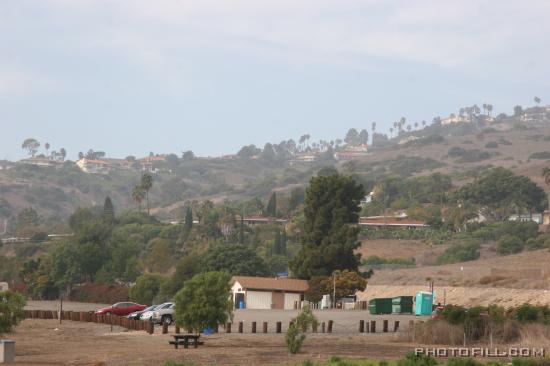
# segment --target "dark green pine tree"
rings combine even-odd
[[[107,196],[104,202],[103,213],[102,215],[104,220],[108,223],[114,223],[115,217],[114,206],[109,196]]]
[[[276,192],[272,192],[272,193],[266,208],[266,214],[271,217],[275,217],[277,214],[277,201]]]
[[[357,226],[360,200],[365,196],[364,188],[350,177],[335,172],[330,175],[319,175],[312,178],[306,191],[304,210],[305,222],[300,251],[290,264],[292,275],[299,278],[308,279],[314,276],[331,275],[334,270],[357,270],[361,255],[355,255],[354,250],[359,247],[358,236],[359,230]]]
[[[192,228],[193,224],[193,215],[192,210],[189,206],[186,211],[184,227],[186,230],[186,231],[190,232]]]
[[[239,244],[244,244],[244,211],[241,215],[240,225],[239,236]]]
[[[280,240],[280,247],[281,255],[285,256],[287,255],[286,240],[287,242],[286,230],[283,228]]]
[[[274,254],[279,255],[281,255],[282,250],[281,245],[281,234],[279,229],[277,229],[275,234],[274,245],[273,244],[274,250]]]

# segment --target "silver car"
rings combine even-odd
[[[158,308],[154,310],[151,320],[153,322],[156,324],[160,324],[165,323],[169,325],[172,324],[174,317],[174,302],[166,302],[168,303],[161,304]]]
[[[145,320],[149,321],[152,319],[153,313],[153,312],[161,306],[163,305],[161,304],[159,305],[155,305],[148,308],[140,314],[139,319],[141,320]]]

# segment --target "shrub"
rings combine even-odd
[[[532,305],[526,303],[511,310],[515,319],[521,322],[528,323],[534,323],[534,322],[546,324],[550,324],[550,308],[546,305]]]
[[[518,253],[522,251],[524,247],[524,242],[519,237],[509,234],[505,234],[498,242],[497,249],[497,253],[501,255],[507,255],[514,254]]]
[[[471,241],[469,242],[455,244],[450,247],[440,256],[438,258],[437,262],[440,264],[445,264],[461,262],[475,260],[479,258],[480,254],[480,246],[479,242],[475,241]]]
[[[226,323],[228,319],[232,317],[233,303],[230,298],[231,290],[230,279],[230,275],[224,272],[205,272],[197,275],[185,283],[182,289],[176,294],[175,301],[175,312],[176,322],[178,325],[190,330],[199,331],[207,327],[214,328],[218,325]]]
[[[433,358],[429,356],[423,355],[422,354],[418,355],[412,352],[411,352],[407,354],[405,358],[397,361],[397,366],[435,366],[438,362]]]
[[[24,318],[24,313],[23,309],[26,303],[25,299],[21,294],[8,291],[2,291],[0,294],[0,334],[5,333],[11,332],[16,325]]]
[[[151,274],[142,274],[137,280],[134,286],[131,287],[129,293],[131,301],[135,301],[141,304],[153,304],[160,290],[160,288],[163,282],[163,277],[159,275]]]
[[[489,142],[485,144],[485,147],[488,148],[498,148],[498,143],[494,141],[490,142]]]
[[[535,159],[546,160],[550,160],[550,152],[546,151],[544,152],[538,152],[534,153],[529,156],[529,159]]]
[[[288,350],[291,354],[295,354],[299,352],[306,337],[305,334],[308,328],[312,328],[317,326],[317,319],[313,314],[309,306],[305,306],[300,314],[294,319],[293,319],[285,336],[285,340]]]

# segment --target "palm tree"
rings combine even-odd
[[[537,96],[535,96],[534,99],[535,103],[537,103],[537,105],[540,104],[541,100],[542,99]]]
[[[141,213],[141,203],[145,197],[145,194],[143,190],[140,186],[139,184],[135,186],[134,186],[131,193],[132,198],[138,205],[138,209]]]
[[[149,216],[150,212],[149,191],[152,188],[153,184],[153,178],[151,174],[149,173],[144,173],[141,178],[141,180],[139,185],[141,189],[145,192],[145,196],[147,204],[147,213]]]
[[[410,132],[411,130],[412,129],[410,124],[408,125],[407,126],[407,131]]]
[[[425,127],[426,125],[426,121],[424,120],[422,120],[422,126]]]
[[[44,146],[46,151],[46,156],[48,156],[50,147],[51,146],[49,142],[46,142]]]
[[[392,127],[390,127],[390,134],[393,135],[394,128]]]
[[[415,129],[417,129],[419,125],[418,122],[415,122],[414,125]]]
[[[487,107],[486,105],[488,115],[491,116],[491,113],[493,109],[493,106],[491,104],[487,104]]]

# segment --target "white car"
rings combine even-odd
[[[146,309],[140,314],[139,319],[148,321],[152,320],[153,315],[154,311],[160,308],[163,304],[159,305],[156,305]]]
[[[174,316],[173,317],[174,311],[174,302],[168,302],[163,304],[162,304],[157,308],[153,311],[152,319],[150,320],[156,324],[161,324],[165,323],[169,325],[172,324]]]

